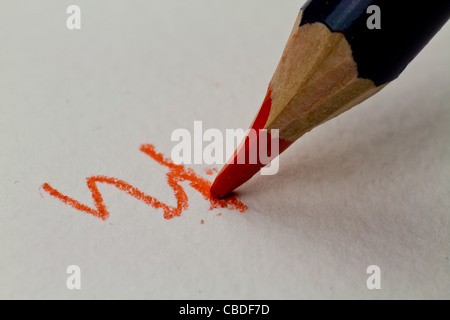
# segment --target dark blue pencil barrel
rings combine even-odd
[[[430,0],[424,3],[402,0],[309,0],[302,9],[303,13],[300,25],[318,22],[325,24],[331,31],[342,32],[351,46],[353,57],[358,66],[358,77],[370,79],[378,86],[393,80],[398,77],[408,64],[422,49],[450,18],[450,0]]]

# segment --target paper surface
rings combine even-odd
[[[130,1],[76,1],[81,10],[81,30],[69,30],[66,25],[68,1],[7,1],[0,3],[0,160],[0,298],[59,298],[63,299],[100,298],[198,299],[401,298],[450,298],[450,105],[449,24],[445,26],[396,81],[365,102],[304,136],[280,157],[280,171],[274,176],[257,176],[237,190],[241,201],[249,208],[244,212],[226,208],[210,208],[210,203],[186,181],[180,182],[187,195],[189,207],[178,217],[165,220],[163,209],[156,209],[109,183],[96,184],[110,216],[104,220],[76,209],[52,196],[41,187],[46,183],[68,197],[96,209],[86,178],[100,176],[120,179],[171,207],[177,205],[175,194],[167,182],[168,169],[140,150],[141,146],[150,144],[167,158],[172,150],[171,134],[177,127],[192,130],[194,121],[201,120],[204,128],[248,128],[257,112],[302,2],[294,1]],[[81,271],[81,290],[67,289],[67,266],[78,265]],[[369,290],[367,284],[369,265],[378,265],[381,271],[381,289]],[[190,165],[197,175],[211,182],[215,177],[206,173],[221,166]]]

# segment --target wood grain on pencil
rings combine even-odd
[[[272,104],[268,120],[264,127],[266,129],[278,129],[280,138],[293,142],[311,129],[349,109],[382,89],[385,85],[377,87],[370,79],[359,78],[357,65],[353,58],[351,47],[343,35],[337,32],[332,32],[324,25],[320,23],[314,23],[294,28],[270,84]],[[299,24],[302,12],[300,12],[295,26]]]

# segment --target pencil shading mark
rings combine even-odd
[[[63,194],[46,182],[41,186],[43,190],[63,203],[83,212],[105,220],[109,217],[108,209],[98,188],[99,183],[109,184],[127,193],[135,198],[156,209],[162,209],[164,213],[164,218],[169,219],[178,216],[189,207],[188,197],[183,187],[178,184],[183,181],[189,181],[189,185],[201,194],[205,200],[210,201],[210,210],[217,208],[223,208],[234,209],[244,213],[248,207],[239,199],[237,195],[232,195],[224,199],[218,199],[211,197],[210,192],[211,182],[199,176],[191,168],[186,168],[182,165],[174,164],[171,159],[165,158],[161,153],[157,153],[153,145],[149,144],[140,146],[140,150],[161,165],[170,169],[166,175],[168,184],[173,191],[177,202],[177,207],[170,206],[149,195],[128,183],[122,180],[113,177],[101,176],[92,176],[85,179],[92,196],[95,207],[91,207]]]

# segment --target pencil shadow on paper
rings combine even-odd
[[[354,127],[344,132],[336,132],[341,128],[324,128],[311,139],[302,144],[300,139],[295,149],[286,151],[280,158],[280,169],[277,175],[269,177],[258,176],[239,191],[250,207],[270,221],[293,232],[322,233],[326,239],[337,239],[346,243],[361,239],[369,234],[376,239],[399,241],[398,234],[409,234],[408,239],[416,236],[418,223],[417,219],[425,219],[433,212],[423,212],[428,207],[432,207],[441,195],[430,192],[423,194],[428,190],[434,190],[433,182],[439,175],[437,169],[442,158],[436,157],[436,152],[446,147],[446,137],[440,136],[436,125],[443,116],[445,106],[439,104],[421,108],[425,110],[412,114],[406,107],[391,114],[388,120],[385,114],[379,114],[372,119],[364,118],[352,123]],[[425,222],[421,226],[433,235],[433,227]]]

